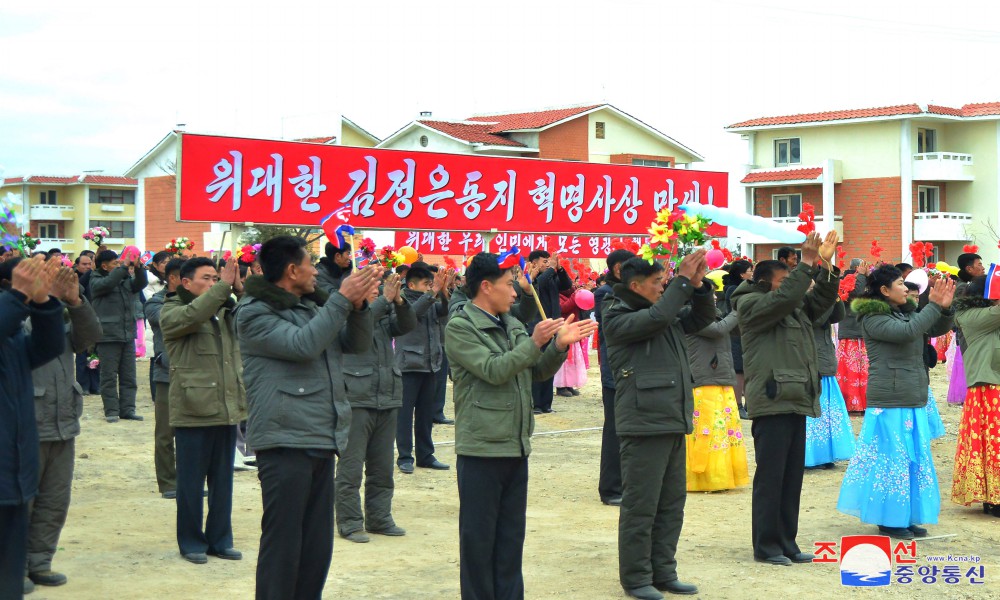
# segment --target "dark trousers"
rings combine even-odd
[[[29,517],[27,566],[29,574],[51,570],[52,560],[57,549],[59,538],[67,517],[70,504],[75,455],[75,438],[63,441],[40,442],[40,472],[38,493],[29,504]]]
[[[134,341],[128,342],[103,342],[97,344],[97,351],[100,361],[100,389],[104,406],[105,416],[121,416],[135,413],[137,386],[135,345]]]
[[[446,400],[447,385],[449,374],[449,363],[447,357],[442,352],[442,367],[436,374],[436,386],[433,419],[435,421],[442,421],[446,419],[444,411]]]
[[[334,478],[334,457],[322,458],[302,449],[278,448],[257,452],[258,475],[261,485],[263,505],[262,528],[256,575],[256,600],[317,600],[321,598],[332,558],[333,544]]]
[[[23,593],[27,547],[28,519],[29,510],[27,503],[14,505],[0,505],[0,563],[0,598],[7,599],[19,599],[23,597]]]
[[[677,579],[675,554],[682,526],[686,493],[686,447],[683,433],[647,436],[625,436],[621,438],[621,463],[624,485],[619,524],[619,560],[620,580],[623,587],[629,589]]]
[[[341,534],[346,535],[360,530],[379,531],[395,526],[391,513],[394,485],[393,442],[395,438],[398,409],[383,410],[354,407],[347,446],[338,463],[335,482],[336,495],[336,523]],[[363,515],[361,508],[360,490],[363,474],[365,490],[365,505]]]
[[[176,490],[177,484],[177,478],[174,442],[174,431],[169,422],[169,383],[156,382],[154,386],[155,391],[154,402],[154,465],[159,493]]]
[[[534,408],[543,411],[551,411],[554,391],[554,377],[540,382],[536,381],[532,383],[532,393]]]
[[[89,359],[89,352],[82,353],[77,353],[75,362],[76,366],[76,379],[82,389],[84,394],[93,394],[100,393],[100,382],[99,369],[88,369]]]
[[[410,462],[414,460],[413,447],[416,442],[416,465],[426,465],[434,461],[434,447],[432,437],[434,402],[436,390],[436,372],[403,372],[402,376],[403,388],[403,404],[398,416],[396,439],[398,454],[397,463]]]
[[[599,476],[599,494],[602,501],[622,496],[622,480],[619,439],[616,432],[614,408],[615,396],[615,389],[602,386],[602,399],[604,414]]]
[[[525,535],[528,476],[528,458],[485,458],[458,455],[457,460],[457,474],[460,505],[459,523],[461,596],[463,600],[500,600],[523,599],[522,555]]]
[[[755,447],[756,470],[753,481],[752,502],[752,537],[754,557],[761,558],[783,555],[790,556],[801,552],[795,541],[797,533],[800,499],[804,470],[806,429],[804,415],[781,414],[754,418],[751,429]]]
[[[219,552],[233,547],[233,536],[231,523],[235,442],[235,426],[212,426],[208,427],[175,427],[176,474],[177,534],[178,546],[182,554],[212,552]],[[208,514],[203,527],[203,493],[207,477],[208,489]]]

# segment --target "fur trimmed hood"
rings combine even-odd
[[[246,295],[260,300],[269,304],[279,310],[286,310],[292,308],[300,303],[300,298],[268,281],[262,275],[253,275],[248,277],[244,285]],[[302,298],[311,300],[319,306],[323,305],[329,297],[328,293],[317,287],[313,293],[303,296]]]
[[[963,296],[954,300],[952,306],[956,312],[960,312],[971,309],[978,308],[990,308],[994,306],[994,301],[978,296]]]
[[[856,298],[850,304],[851,310],[860,317],[876,314],[888,315],[896,312],[909,313],[917,310],[917,303],[911,298],[907,298],[907,303],[895,309],[885,300],[869,298]]]

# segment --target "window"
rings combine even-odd
[[[59,238],[58,231],[58,227],[56,223],[40,223],[38,226],[38,235],[39,239],[55,239]]]
[[[605,139],[605,122],[595,122],[595,135],[596,139]]]
[[[90,203],[107,204],[135,204],[135,190],[111,189],[90,189]]]
[[[802,199],[801,194],[786,194],[782,195],[772,195],[772,217],[777,218],[784,218],[797,217],[802,210]]]
[[[918,212],[923,213],[927,213],[940,212],[939,187],[922,186],[918,186]]]
[[[632,161],[632,165],[637,166],[643,166],[662,167],[667,168],[671,167],[670,161],[666,161],[645,159],[637,159],[633,158]]]
[[[93,220],[91,220],[89,227],[95,227],[102,226],[108,229],[111,238],[135,238],[135,227],[134,222],[128,221]]]
[[[918,128],[917,133],[917,137],[918,153],[930,153],[936,151],[936,132],[932,129]]]
[[[39,203],[43,205],[57,205],[56,196],[56,190],[45,190],[40,192]]]
[[[800,164],[800,138],[775,139],[775,166],[777,167],[795,164]]]

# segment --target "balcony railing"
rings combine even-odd
[[[930,152],[913,154],[913,179],[919,181],[974,181],[973,160],[973,155],[953,152]]]
[[[968,213],[940,212],[924,212],[914,214],[913,238],[917,240],[938,241],[967,241],[971,239],[966,230],[972,223],[972,215]]]
[[[59,205],[38,204],[30,206],[30,220],[37,221],[71,220],[74,218],[75,208],[73,205]]]

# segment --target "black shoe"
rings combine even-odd
[[[654,586],[658,591],[679,595],[693,595],[698,593],[698,589],[695,585],[683,583],[677,580],[666,582],[654,582]]]
[[[627,596],[641,600],[663,600],[663,596],[656,588],[651,585],[634,588],[623,588]]]
[[[127,420],[142,421],[145,419],[142,416],[132,413],[129,414],[121,415],[121,419]]]
[[[176,490],[171,490],[161,493],[161,498],[165,499],[169,499],[171,500],[176,499]]]
[[[754,561],[773,565],[784,566],[791,566],[792,562],[789,558],[783,555],[779,555],[775,556],[768,557],[764,558],[756,557],[755,556]]]
[[[986,514],[991,514],[991,512],[994,506],[993,504],[983,502],[983,513]]]
[[[557,412],[554,409],[550,408],[542,410],[542,412],[545,414],[549,414]]]
[[[241,552],[232,548],[228,548],[218,551],[213,551],[209,550],[206,554],[227,560],[236,560],[234,561],[242,560],[243,556]]]
[[[907,529],[912,532],[915,537],[919,538],[923,537],[927,537],[928,533],[928,529],[915,525],[910,525]]]
[[[406,531],[402,528],[393,524],[392,526],[382,529],[375,530],[369,529],[368,532],[374,534],[387,536],[394,537],[400,537],[406,535]]]
[[[370,540],[369,536],[362,530],[358,530],[347,534],[340,534],[343,538],[356,543],[368,543]]]
[[[557,396],[566,397],[571,397],[574,395],[570,389],[568,388],[559,388],[556,394]]]
[[[613,506],[621,506],[622,500],[622,496],[614,496],[602,499],[602,503],[606,505]]]
[[[787,555],[787,557],[791,562],[799,564],[810,563],[815,559],[815,555],[810,553],[800,552],[793,555]]]
[[[48,570],[28,574],[28,578],[35,584],[45,586],[60,586],[68,582],[66,575]]]
[[[398,463],[398,467],[401,472],[405,474],[412,474],[414,471],[414,466],[412,462],[407,461],[405,462]]]
[[[997,517],[1000,518],[1000,505],[992,505],[991,508],[990,513],[993,517]]]
[[[532,411],[534,415],[539,415],[543,413],[542,409],[537,408],[533,408],[533,411]]]
[[[26,595],[33,593],[35,590],[35,585],[29,578],[25,577],[23,584],[23,594]]]
[[[880,534],[888,536],[895,539],[911,540],[915,537],[913,532],[906,528],[885,527],[880,525],[878,527]]]
[[[822,466],[824,469],[831,470],[835,468],[835,463],[831,462],[827,463],[824,463]]]
[[[748,413],[745,407],[740,405],[739,410],[739,416],[741,420],[750,420]]]
[[[205,553],[189,553],[187,554],[182,554],[182,557],[189,562],[196,564],[203,564],[207,563],[207,557]]]
[[[442,425],[452,425],[456,422],[454,420],[446,418],[442,419],[436,419],[432,422],[435,424]]]
[[[573,388],[569,388],[572,395],[575,396],[580,396],[581,394],[580,390]]]
[[[451,466],[441,462],[435,459],[431,462],[426,464],[419,464],[416,466],[423,468],[427,468],[435,470],[449,470]]]
[[[116,423],[120,421],[119,417],[115,415],[108,415],[110,416],[106,416],[106,421],[109,423]]]

